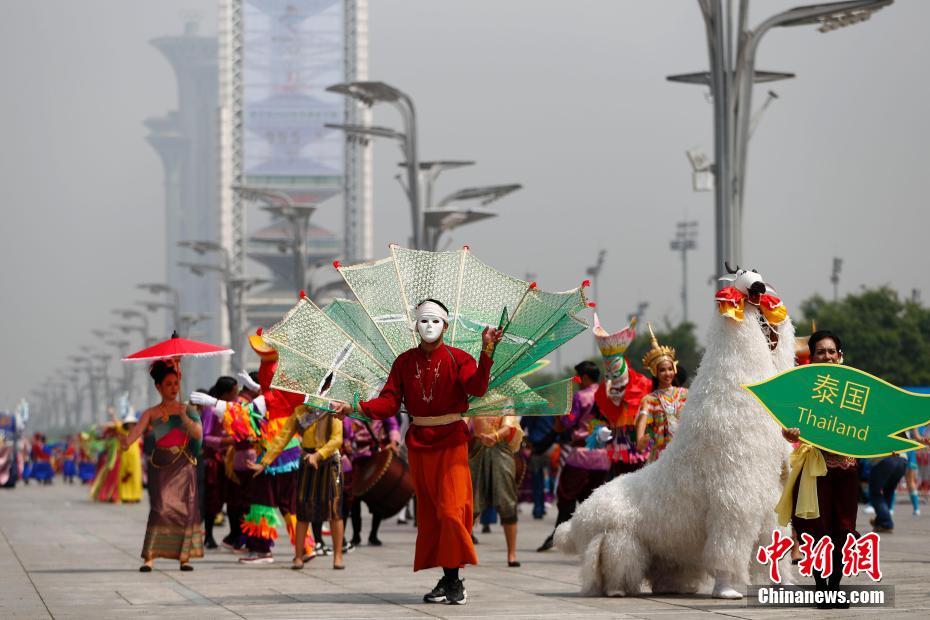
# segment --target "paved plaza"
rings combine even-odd
[[[533,551],[552,527],[552,515],[542,522],[522,519],[519,541],[521,568],[506,568],[503,536],[498,525],[491,534],[480,536],[479,555],[482,565],[465,569],[468,604],[462,607],[422,604],[421,598],[438,580],[439,571],[411,572],[415,528],[389,520],[383,527],[383,548],[362,547],[346,556],[347,571],[333,572],[329,558],[316,558],[302,571],[290,570],[286,535],[282,532],[277,564],[253,567],[239,566],[230,552],[210,551],[192,573],[180,573],[174,561],[158,560],[153,574],[138,573],[139,557],[147,513],[147,505],[104,505],[88,501],[85,487],[56,484],[52,487],[24,486],[0,492],[0,618],[315,618],[568,618],[709,618],[713,615],[735,618],[930,617],[930,518],[912,519],[909,505],[899,503],[897,532],[882,539],[882,566],[887,584],[895,585],[896,608],[831,611],[746,608],[745,602],[712,600],[706,593],[694,596],[648,596],[625,598],[581,598],[576,559],[554,551],[540,554]],[[867,519],[860,513],[860,528]]]

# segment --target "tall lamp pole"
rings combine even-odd
[[[827,32],[867,20],[875,12],[891,4],[894,0],[859,0],[810,5],[793,8],[765,19],[754,29],[748,29],[749,0],[740,0],[734,29],[733,1],[729,0],[697,0],[705,22],[710,71],[668,76],[671,81],[701,85],[710,88],[714,109],[715,161],[713,165],[715,197],[715,258],[714,273],[718,273],[726,260],[735,265],[742,262],[742,226],[746,181],[746,167],[749,139],[752,132],[752,85],[795,77],[790,73],[755,70],[756,54],[762,37],[772,28],[817,25],[820,32]]]
[[[383,128],[370,128],[362,126],[327,124],[326,127],[345,130],[350,138],[366,140],[367,136],[380,135],[394,138],[400,141],[407,166],[407,177],[406,190],[411,210],[413,234],[412,238],[414,249],[424,249],[423,224],[423,212],[420,195],[419,180],[419,169],[417,145],[417,125],[415,105],[411,97],[402,91],[383,82],[359,81],[332,85],[325,90],[353,98],[370,107],[377,103],[390,103],[400,111],[404,127],[403,133]],[[373,130],[381,130],[374,134]]]
[[[171,307],[172,311],[172,319],[174,323],[173,329],[178,329],[180,310],[180,296],[178,291],[170,285],[159,283],[142,283],[137,285],[137,288],[148,291],[152,294],[158,294],[163,293],[167,294],[172,298],[173,304]]]
[[[833,301],[838,302],[838,290],[839,278],[843,261],[840,257],[833,257],[832,270],[830,280],[833,286]]]
[[[692,250],[696,249],[697,221],[679,221],[676,225],[676,236],[670,243],[670,247],[673,251],[680,252],[682,265],[682,281],[681,296],[683,316],[683,322],[688,322],[688,302],[687,253]]]

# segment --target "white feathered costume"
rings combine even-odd
[[[782,490],[781,476],[790,448],[781,436],[780,427],[741,384],[756,383],[794,366],[794,327],[777,299],[756,272],[739,270],[730,277],[734,284],[717,295],[722,313],[711,321],[706,350],[688,395],[676,435],[657,461],[638,471],[621,476],[597,489],[556,532],[555,545],[564,552],[582,554],[582,593],[591,596],[638,594],[645,579],[654,593],[693,593],[708,576],[716,578],[713,595],[722,598],[741,598],[739,587],[750,582],[750,572],[762,575],[765,569],[754,560],[758,546],[768,544],[777,525],[774,509]],[[779,343],[770,351],[768,329],[776,331]],[[762,317],[780,313],[781,323],[771,324]],[[785,558],[782,575],[791,574]],[[771,313],[773,303],[781,308]]]

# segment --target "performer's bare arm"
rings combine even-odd
[[[120,437],[121,449],[125,451],[126,449],[141,437],[142,433],[147,429],[153,414],[156,410],[155,406],[145,411],[142,415],[138,423],[130,430],[128,434]]]
[[[183,425],[189,437],[195,440],[202,440],[203,433],[201,423],[189,417],[187,413],[187,408],[185,405],[179,413]]]
[[[643,412],[639,412],[635,421],[636,429],[636,439],[637,449],[644,450],[648,444],[648,438],[645,434],[648,418],[647,414]]]
[[[502,338],[503,332],[495,328],[486,327],[482,334],[482,354],[477,364],[470,357],[459,368],[459,379],[466,393],[471,396],[480,397],[486,393],[488,388],[489,373],[492,362],[491,357],[496,346]]]

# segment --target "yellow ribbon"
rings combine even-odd
[[[805,519],[815,519],[820,516],[818,502],[816,478],[826,475],[826,463],[820,450],[808,444],[801,443],[792,453],[790,457],[790,463],[791,469],[780,499],[775,509],[780,525],[786,526],[792,517],[792,508],[794,503],[793,490],[796,481],[801,477],[794,516]]]

